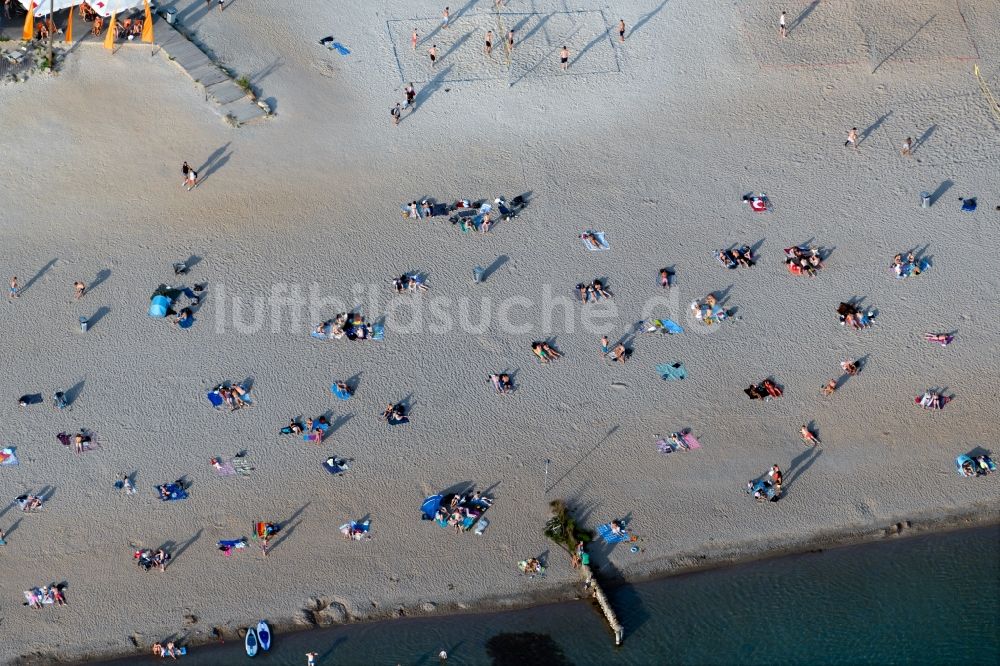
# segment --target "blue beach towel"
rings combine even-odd
[[[159,498],[163,501],[176,501],[183,500],[188,498],[188,493],[180,484],[174,483],[159,485],[155,487]],[[162,493],[164,489],[168,495],[164,496]]]
[[[351,395],[350,393],[346,391],[339,388],[336,384],[332,384],[330,388],[331,392],[339,399],[345,401],[350,399]]]
[[[336,50],[340,55],[345,56],[350,55],[350,50],[338,42],[333,42],[330,47],[332,50]]]
[[[372,325],[371,338],[373,340],[380,341],[384,339],[385,332],[384,325],[379,323],[377,323]]]
[[[661,364],[656,366],[656,370],[663,380],[682,380],[686,378],[687,374],[683,363],[678,362],[671,364]]]
[[[961,200],[962,202],[961,210],[965,212],[971,212],[975,211],[977,207],[977,203],[976,198],[967,198]]]
[[[679,334],[683,333],[683,328],[675,322],[669,319],[662,319],[658,321],[660,321],[666,331],[670,334]]]
[[[630,538],[629,534],[623,530],[622,534],[614,534],[610,523],[598,526],[597,530],[598,534],[605,542],[605,543],[612,544],[628,541]]]
[[[221,407],[224,403],[224,401],[220,394],[216,391],[211,391],[207,393],[207,398],[213,406],[213,407],[217,408]]]

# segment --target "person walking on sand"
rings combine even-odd
[[[913,140],[911,137],[907,137],[903,143],[901,153],[903,156],[910,157],[912,156],[912,152]]]
[[[390,111],[393,121],[393,123],[396,127],[399,124],[401,115],[401,105],[397,102],[396,104]]]
[[[186,173],[186,187],[188,191],[190,191],[197,186],[198,177],[197,173],[194,169],[189,167]]]
[[[446,6],[443,12],[442,17],[442,28],[445,29],[449,28],[450,12],[449,7]]]
[[[624,43],[625,39],[625,34],[626,28],[624,20],[620,19],[617,26],[618,30],[619,37],[620,43]]]
[[[488,30],[486,34],[485,39],[484,52],[487,57],[491,57],[492,51],[493,34],[492,30]]]
[[[428,50],[428,54],[430,59],[432,70],[435,66],[437,56],[437,52],[436,43]]]
[[[565,45],[564,45],[560,51],[560,59],[561,68],[564,72],[567,70],[569,57],[569,51]]]
[[[6,545],[6,541],[5,540],[6,536],[5,532],[1,529],[0,530],[0,545]]]
[[[415,99],[416,95],[414,85],[411,81],[404,89],[405,99],[404,107],[410,110],[411,114],[413,112],[415,105]]]
[[[225,1],[226,0],[218,0],[218,5],[220,12],[224,11]]]
[[[9,289],[9,298],[14,299],[19,298],[20,292],[17,275],[10,278]]]
[[[86,293],[86,285],[81,281],[76,281],[73,283],[74,291],[74,298],[77,300],[81,299]]]
[[[786,12],[782,11],[779,18],[779,31],[780,37],[784,39],[787,35]]]
[[[418,32],[415,27],[411,36],[411,44],[412,50],[416,51],[415,50],[419,40]]]
[[[305,655],[307,659],[307,666],[316,666],[316,658],[318,655],[318,653],[312,652],[307,652]]]
[[[191,170],[190,166],[185,160],[182,164],[182,187],[186,186],[188,178],[189,173]]]
[[[848,132],[847,139],[844,145],[846,147],[850,146],[855,149],[859,148],[858,147],[858,128],[854,127]]]
[[[607,335],[603,335],[601,339],[601,348],[602,354],[606,356],[609,352],[610,346],[610,341]]]
[[[508,31],[506,43],[507,50],[509,55],[513,53],[515,41],[515,34],[513,29]]]

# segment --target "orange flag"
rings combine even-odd
[[[29,42],[34,36],[33,12],[36,6],[33,1],[27,13],[23,30],[22,39]]]
[[[115,29],[116,23],[116,13],[112,13],[106,36],[104,42],[104,48],[110,50],[114,50]]]
[[[67,44],[72,42],[73,16],[75,5],[71,5],[68,17],[68,21],[67,28],[65,32],[64,40]]]
[[[154,39],[153,26],[153,20],[151,14],[150,6],[148,0],[144,0],[145,10],[145,19],[143,25],[141,36],[141,41],[147,43],[153,43]]]

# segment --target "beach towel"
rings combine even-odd
[[[668,334],[678,334],[683,333],[683,328],[675,322],[669,319],[659,319],[660,322]]]
[[[207,398],[210,402],[214,408],[218,408],[223,407],[224,401],[222,397],[218,392],[213,390],[207,393]]]
[[[345,47],[345,46],[338,42],[334,42],[328,47],[332,50],[336,50],[341,56],[346,56],[350,54],[350,50]]]
[[[309,442],[316,443],[322,442],[324,434],[323,430],[317,431],[315,430],[308,433],[303,434],[303,441]]]
[[[585,247],[588,251],[597,252],[609,250],[610,248],[605,236],[605,232],[598,232],[588,231],[595,236],[600,246],[601,247],[594,247],[589,241],[585,239],[583,234],[581,234],[580,238]]]
[[[372,325],[371,334],[371,339],[373,340],[380,341],[384,339],[385,332],[384,328],[384,324],[377,323]]]
[[[331,392],[339,399],[345,401],[350,399],[351,395],[347,390],[344,390],[338,387],[336,383],[330,386]]]
[[[687,432],[682,435],[681,439],[689,450],[696,450],[701,448],[700,442],[697,439],[691,432]]]
[[[619,534],[615,534],[613,531],[610,523],[598,526],[597,531],[600,537],[608,544],[614,544],[627,541],[630,539],[629,534],[624,530]]]
[[[331,474],[338,476],[342,475],[351,468],[347,460],[334,457],[330,457],[322,463],[323,467]]]
[[[656,370],[663,380],[682,380],[686,378],[687,374],[683,363],[677,362],[672,364],[660,364],[656,366]]]
[[[365,522],[352,521],[339,527],[340,532],[354,540],[361,540],[366,536],[370,529],[370,521],[366,520]]]
[[[188,492],[177,482],[159,485],[155,487],[158,497],[163,501],[180,501],[188,498]]]
[[[966,198],[962,200],[961,210],[965,212],[972,212],[976,210],[977,206],[977,202],[976,198]]]
[[[220,549],[241,549],[247,547],[247,540],[244,538],[233,540],[219,540],[216,546]]]
[[[233,458],[230,464],[231,464],[239,475],[246,476],[250,476],[252,471],[255,469],[245,456],[246,455],[240,455]]]
[[[16,454],[16,447],[6,447],[0,450],[0,465],[15,465],[19,464]]]
[[[218,476],[233,476],[237,474],[235,467],[231,461],[225,461],[214,467]]]
[[[69,435],[65,432],[61,432],[56,435],[58,441],[63,445],[68,447],[71,446],[71,439]]]

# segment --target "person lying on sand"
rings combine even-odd
[[[848,359],[840,363],[841,368],[850,376],[854,376],[858,374],[859,368],[855,361]]]
[[[954,336],[947,334],[939,334],[925,333],[924,336],[927,341],[939,344],[944,347],[950,344],[953,340]]]
[[[812,432],[806,425],[803,425],[800,430],[800,433],[802,438],[806,444],[814,446],[818,445],[821,443],[817,435]]]
[[[831,379],[827,384],[821,387],[821,391],[822,395],[827,396],[832,395],[835,391],[837,387],[837,379]]]
[[[586,232],[581,235],[581,237],[588,245],[594,249],[600,249],[603,247],[598,238],[594,233],[590,232]]]
[[[611,351],[611,355],[615,361],[621,364],[624,364],[630,355],[630,351],[622,343],[618,343]]]

